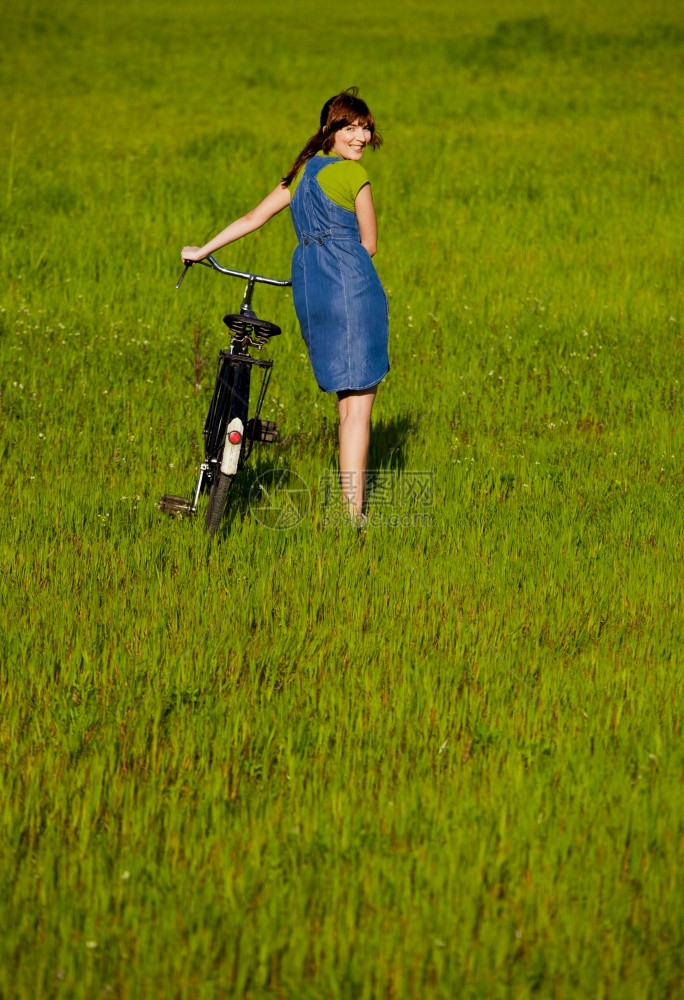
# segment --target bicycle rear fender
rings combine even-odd
[[[243,444],[244,434],[244,423],[239,417],[235,417],[228,425],[221,463],[221,472],[226,475],[233,475],[237,472],[239,459]],[[230,439],[235,432],[239,433],[240,437],[236,443],[232,443]]]

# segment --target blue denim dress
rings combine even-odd
[[[367,389],[379,383],[389,371],[388,348],[388,308],[386,295],[368,252],[362,245],[355,213],[336,204],[320,187],[317,177],[320,170],[342,158],[312,157],[307,163],[290,205],[293,222],[298,241],[292,260],[293,301],[316,379],[321,390],[328,392]]]

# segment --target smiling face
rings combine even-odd
[[[344,125],[334,133],[334,142],[331,152],[340,157],[351,160],[360,160],[366,146],[371,140],[373,134],[367,123],[363,124],[359,118],[350,124]]]

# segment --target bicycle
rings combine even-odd
[[[197,512],[200,494],[209,493],[205,516],[205,527],[210,535],[214,535],[225,512],[230,488],[234,478],[249,458],[254,442],[275,442],[278,437],[275,422],[260,420],[260,413],[271,376],[273,361],[252,356],[250,350],[260,350],[273,337],[281,334],[281,329],[275,324],[258,318],[252,308],[253,291],[257,283],[280,287],[290,287],[292,282],[225,268],[218,263],[212,255],[198,262],[226,275],[247,280],[239,314],[224,315],[223,321],[231,331],[230,347],[219,352],[215,387],[203,430],[204,454],[192,500],[174,495],[164,495],[157,504],[160,510],[175,516],[194,516]],[[249,400],[253,368],[261,370],[262,379],[254,414],[249,418]],[[178,289],[193,262],[186,262],[185,268],[176,285]]]

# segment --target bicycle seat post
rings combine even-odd
[[[257,319],[256,315],[252,309],[252,299],[254,288],[256,281],[256,275],[250,275],[245,290],[240,310],[241,315],[251,319]]]

